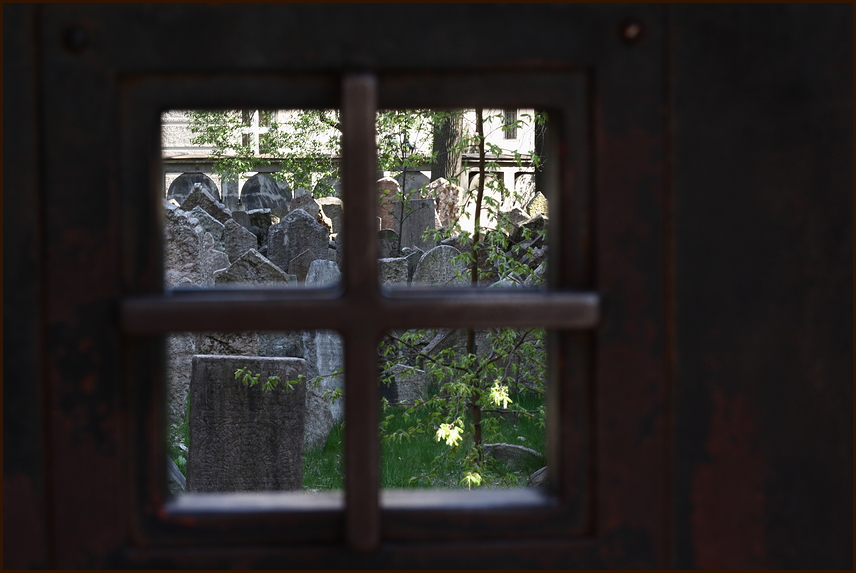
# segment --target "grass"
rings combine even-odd
[[[381,440],[381,488],[454,488],[467,487],[461,484],[462,474],[461,459],[471,444],[468,437],[454,450],[441,441],[437,441],[432,430],[399,441]],[[324,447],[304,451],[303,488],[311,491],[343,489],[343,424],[337,424]],[[486,418],[496,420],[496,428],[490,435],[490,441],[522,445],[544,454],[545,432],[537,421],[522,415],[497,414],[489,413]],[[488,469],[483,475],[485,486],[507,487],[524,486],[530,474],[544,465],[543,459],[519,468],[510,468],[491,461],[487,462]],[[387,435],[409,428],[421,420],[417,416],[406,419],[403,406],[390,406],[388,413],[395,413],[386,430]],[[542,404],[542,398],[529,392],[512,395],[512,399],[523,409],[534,410]]]

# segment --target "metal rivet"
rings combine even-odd
[[[627,43],[635,43],[641,39],[643,31],[642,24],[637,20],[633,19],[629,19],[622,22],[619,33],[622,40]]]
[[[64,34],[64,42],[67,48],[73,52],[80,52],[89,45],[89,39],[88,35],[84,29],[75,26],[67,29]]]

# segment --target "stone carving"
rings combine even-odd
[[[420,259],[413,276],[412,286],[465,287],[469,285],[468,270],[464,263],[453,259],[461,254],[457,249],[446,245],[440,245],[426,252]]]
[[[191,385],[190,446],[187,463],[187,492],[224,492],[296,490],[301,488],[305,421],[306,384],[297,384],[289,390],[282,384],[266,392],[261,386],[269,376],[278,376],[282,382],[295,379],[305,372],[305,361],[298,358],[267,358],[247,356],[197,356],[193,356],[193,371]],[[260,383],[254,386],[246,385],[234,377],[235,371],[245,367],[260,375]]]
[[[270,227],[268,237],[268,256],[274,264],[283,269],[289,269],[292,260],[309,250],[309,262],[315,259],[327,260],[328,256],[329,242],[329,231],[311,215],[302,209],[296,209],[291,212],[279,223]]]
[[[194,187],[190,193],[181,204],[181,209],[185,211],[191,211],[194,207],[199,206],[216,220],[223,224],[232,216],[231,212],[205,189],[200,186]]]

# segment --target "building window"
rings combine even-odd
[[[506,109],[503,113],[504,117],[503,126],[504,139],[509,140],[517,139],[517,109]]]

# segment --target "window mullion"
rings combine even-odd
[[[346,539],[351,549],[360,552],[373,552],[380,544],[378,405],[376,350],[377,329],[382,317],[378,316],[377,229],[374,187],[376,168],[375,126],[377,102],[377,84],[374,75],[361,74],[344,77],[342,107],[342,157],[343,201],[345,208],[342,243],[344,247],[343,276],[345,298],[360,318],[351,322],[345,329],[345,467]]]

